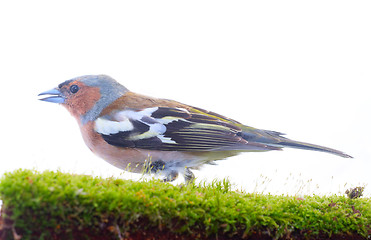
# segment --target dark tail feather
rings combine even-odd
[[[353,158],[353,157],[342,152],[334,149],[317,145],[313,144],[296,141],[284,138],[283,137],[283,141],[278,143],[270,144],[266,144],[269,145],[270,145],[278,147],[287,147],[300,149],[317,151],[329,153],[333,154],[346,158]]]
[[[344,153],[340,151],[334,149],[313,144],[302,142],[296,141],[283,137],[284,134],[279,132],[266,130],[262,130],[249,127],[246,126],[243,132],[241,132],[241,137],[250,142],[255,142],[264,144],[268,146],[281,148],[283,147],[287,147],[300,149],[317,151],[329,153],[337,155],[346,158],[352,158],[351,156]]]

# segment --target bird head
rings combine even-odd
[[[68,80],[61,83],[57,87],[39,94],[39,96],[49,95],[49,96],[39,99],[43,101],[62,104],[76,119],[80,120],[82,124],[95,120],[101,112],[105,108],[128,91],[129,90],[107,75],[87,75]]]

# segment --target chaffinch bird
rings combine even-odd
[[[165,176],[164,181],[171,181],[177,178],[179,173],[183,174],[187,182],[193,180],[195,175],[189,169],[196,169],[206,163],[212,164],[215,160],[219,160],[236,155],[242,152],[279,150],[284,147],[312,150],[330,153],[347,158],[352,157],[342,152],[329,148],[312,144],[291,140],[285,137],[280,132],[263,130],[244,125],[234,120],[215,113],[170,100],[149,97],[132,92],[109,76],[103,75],[87,75],[68,80],[60,84],[57,88],[38,94],[50,96],[39,100],[62,104],[77,120],[84,140],[90,150],[111,164],[119,168],[139,173],[144,170],[148,172],[160,172]]]

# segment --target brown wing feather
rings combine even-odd
[[[101,112],[101,116],[107,115],[111,113],[113,111],[119,109],[123,110],[126,109],[142,109],[154,107],[159,107],[180,108],[184,108],[188,110],[191,107],[187,105],[174,101],[172,101],[164,99],[160,99],[147,96],[139,94],[132,92],[127,92],[127,93],[118,99]]]

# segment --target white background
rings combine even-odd
[[[347,159],[323,153],[289,149],[265,153],[246,153],[195,172],[199,180],[228,177],[239,189],[278,194],[322,194],[341,193],[348,187],[366,185],[366,195],[371,196],[371,86],[371,6],[370,1],[160,1],[33,1],[1,1],[0,8],[1,138],[2,136],[0,173],[20,168],[48,169],[105,176],[119,176],[121,172],[93,155],[84,144],[74,119],[61,106],[38,101],[37,94],[54,87],[62,81],[85,74],[108,74],[133,91],[148,95],[176,100],[223,114],[251,126],[287,133],[290,138],[335,148],[352,155],[355,159]],[[138,178],[135,174],[124,173],[123,177]]]

